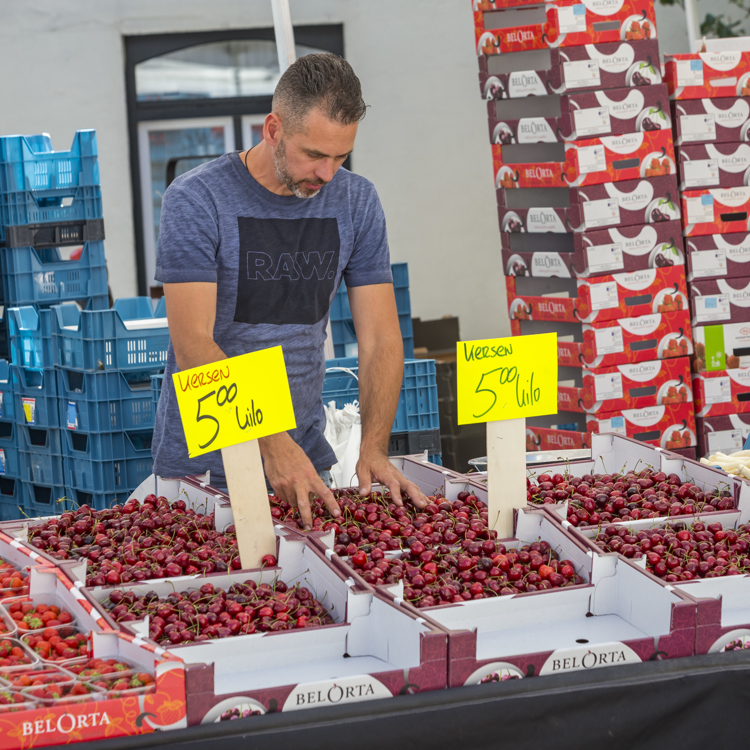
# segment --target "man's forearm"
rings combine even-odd
[[[386,452],[398,404],[403,377],[403,340],[399,338],[392,337],[378,341],[373,346],[359,347],[359,398],[362,427],[362,436],[361,451]]]
[[[175,356],[179,370],[185,370],[219,361],[228,358],[222,350],[213,340],[202,340],[198,339],[188,344],[184,344],[179,350],[175,346]]]

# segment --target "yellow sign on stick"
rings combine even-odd
[[[469,424],[513,419],[557,413],[557,333],[548,333],[508,338],[458,342],[457,347],[457,380],[458,424]]]
[[[296,424],[286,370],[281,346],[242,355],[173,374],[173,381],[190,458],[213,451],[296,428]]]

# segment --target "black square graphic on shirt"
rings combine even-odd
[[[340,237],[336,218],[268,219],[238,217],[239,239],[239,265],[237,298],[234,321],[239,323],[285,325],[289,324],[312,325],[320,321],[327,313],[336,278],[340,253]]]

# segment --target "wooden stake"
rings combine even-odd
[[[496,530],[500,539],[514,537],[514,509],[526,508],[526,462],[525,418],[487,422],[488,517],[489,527]]]
[[[261,558],[267,554],[276,555],[276,540],[258,441],[257,439],[221,449],[227,483],[236,530],[241,567],[245,569],[261,567]]]

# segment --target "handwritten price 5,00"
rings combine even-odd
[[[534,386],[534,372],[528,380],[526,387],[522,386],[517,367],[499,367],[482,374],[475,390],[475,394],[486,393],[492,400],[488,407],[480,413],[474,413],[474,418],[480,419],[487,414],[495,407],[498,398],[497,387],[514,386],[515,405],[519,408],[533,405],[540,400],[541,389]]]
[[[215,426],[213,435],[207,442],[199,444],[200,449],[207,449],[217,438],[220,431],[221,423],[216,417],[206,413],[201,414],[204,402],[214,397],[216,405],[221,408],[235,400],[238,392],[237,385],[233,383],[229,386],[222,386],[216,391],[211,391],[198,399],[196,421],[210,420]],[[256,407],[253,399],[250,407],[245,409],[245,413],[241,418],[239,406],[235,406],[234,412],[237,425],[242,431],[252,427],[256,427],[263,423],[263,415],[261,409]],[[210,401],[206,408],[210,407]]]

